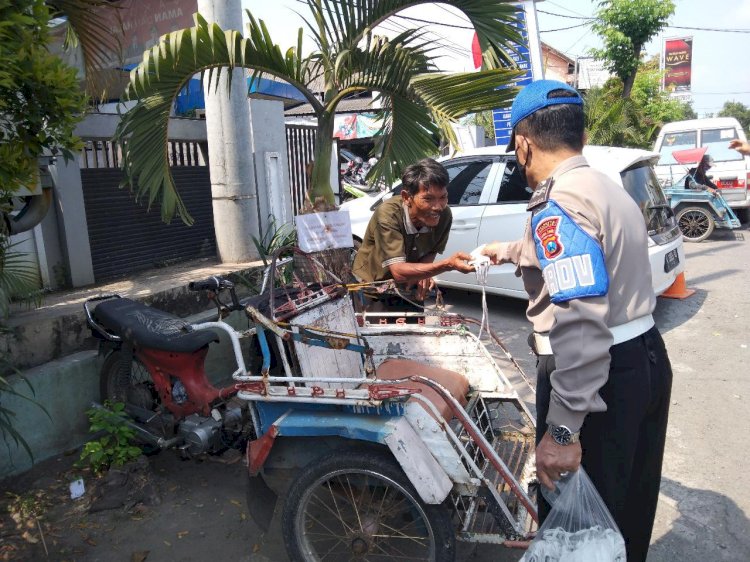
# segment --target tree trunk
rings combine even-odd
[[[626,78],[623,82],[623,86],[622,99],[629,99],[634,83],[638,68],[638,64],[636,67]],[[637,44],[633,46],[633,54],[636,60],[639,61],[640,53],[642,48],[642,44]]]
[[[313,167],[309,192],[309,199],[314,203],[316,199],[321,197],[328,203],[332,205],[336,203],[330,177],[331,171],[331,161],[333,141],[334,117],[335,113],[329,113],[325,112],[317,116],[318,120]]]

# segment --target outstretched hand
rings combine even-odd
[[[464,273],[469,273],[475,271],[475,267],[467,263],[472,259],[470,255],[464,252],[457,252],[451,256],[448,260],[448,264],[452,270],[458,271]]]
[[[484,246],[481,253],[489,257],[492,264],[495,265],[500,265],[504,263],[510,263],[502,257],[506,252],[505,250],[508,243],[502,242],[492,242]]]
[[[750,156],[750,143],[742,141],[738,139],[735,139],[729,142],[729,148],[734,149],[746,156]]]

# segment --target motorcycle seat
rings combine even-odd
[[[177,316],[148,306],[140,302],[125,298],[114,298],[99,303],[93,311],[94,320],[112,334],[132,343],[137,347],[149,348],[180,353],[192,353],[213,342],[218,342],[219,338],[213,330],[188,331],[190,324]]]

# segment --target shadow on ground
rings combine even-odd
[[[661,487],[660,510],[666,514],[667,520],[671,521],[670,530],[651,545],[648,558],[649,562],[668,562],[673,560],[677,552],[681,562],[723,561],[733,561],[750,560],[750,521],[736,503],[724,495],[709,490],[690,488],[668,478],[663,478]]]

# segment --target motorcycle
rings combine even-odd
[[[118,295],[108,295],[89,299],[83,304],[87,321],[93,335],[100,340],[100,352],[106,356],[100,372],[100,388],[103,402],[124,402],[126,412],[131,419],[127,422],[143,444],[158,450],[176,447],[186,458],[206,453],[218,453],[231,447],[241,448],[253,435],[246,402],[236,398],[237,391],[234,384],[217,388],[209,382],[204,363],[210,346],[219,340],[215,328],[228,313],[246,309],[238,300],[232,281],[214,277],[188,284],[191,291],[207,291],[219,310],[219,321],[192,325],[179,317]],[[230,303],[224,303],[220,295],[226,291],[230,296]],[[244,335],[251,335],[255,330],[248,330]]]

